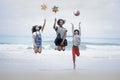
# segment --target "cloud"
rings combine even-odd
[[[87,36],[85,37],[92,36],[105,36],[109,37],[109,35],[104,35],[107,34],[113,34],[111,33],[115,34],[111,36],[116,36],[120,37],[120,35],[118,35],[119,27],[120,15],[119,17],[120,11],[119,9],[120,5],[120,1],[118,0],[68,0],[50,0],[50,2],[47,0],[3,0],[1,1],[0,2],[0,12],[1,10],[0,17],[0,30],[2,30],[2,32],[0,32],[0,34],[9,34],[14,35],[14,34],[19,35],[31,35],[31,27],[36,24],[40,25],[41,24],[42,24],[45,17],[47,19],[47,23],[45,28],[44,35],[49,35],[47,34],[55,35],[55,33],[52,27],[53,25],[54,20],[55,16],[58,20],[58,18],[62,18],[66,20],[66,24],[64,25],[68,30],[68,35],[71,35],[71,26],[70,24],[71,22],[75,24],[76,28],[77,28],[79,20],[80,22],[81,20],[82,32],[82,36]],[[52,14],[51,7],[55,5],[59,6],[59,11],[57,14],[53,13]],[[45,3],[48,7],[49,8],[45,11],[41,11],[40,5],[42,4]],[[73,14],[73,12],[78,9],[79,9],[81,13],[79,17],[75,17]],[[12,31],[8,29],[12,29],[14,31]],[[7,33],[6,32],[7,29]],[[47,32],[49,33],[46,33]]]

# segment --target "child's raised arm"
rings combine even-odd
[[[81,37],[81,25],[80,27],[81,22],[79,22],[79,34]]]
[[[57,20],[56,17],[54,23],[53,27],[55,30],[56,26],[56,22]]]
[[[41,30],[43,31],[46,23],[46,19],[44,19],[44,23]]]
[[[81,22],[79,22],[79,31],[80,41],[81,43],[81,25],[80,27]]]
[[[74,36],[74,26],[71,22],[72,28],[72,33]]]

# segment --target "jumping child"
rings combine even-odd
[[[65,22],[63,19],[59,19],[57,22],[56,17],[54,23],[53,27],[55,30],[57,34],[57,36],[55,40],[55,45],[58,47],[54,49],[59,51],[63,50],[64,51],[65,50],[65,46],[67,46],[66,33],[67,35],[67,29],[63,27],[63,26]],[[56,26],[56,21],[57,23],[59,27]]]
[[[79,29],[75,29],[74,31],[74,26],[71,22],[72,26],[72,30],[73,36],[73,44],[72,51],[73,65],[74,70],[76,67],[75,60],[76,62],[76,56],[80,56],[79,47],[81,39],[80,40],[81,34],[80,21],[79,23]]]
[[[34,51],[36,53],[38,52],[38,53],[41,53],[42,52],[42,36],[41,36],[41,32],[43,32],[46,23],[46,19],[44,19],[44,23],[43,26],[38,26],[38,25],[33,26],[33,28],[32,28],[32,34],[33,34],[33,46],[34,46]],[[40,32],[40,31],[42,31]]]

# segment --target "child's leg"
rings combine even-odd
[[[67,41],[66,38],[62,46],[62,50],[65,51],[65,46],[67,46]]]
[[[65,46],[62,46],[62,50],[65,51]]]
[[[76,48],[76,55],[79,56],[80,56],[80,53],[79,48]]]
[[[37,53],[37,48],[34,48],[34,52]]]
[[[75,54],[75,50],[73,46],[72,50],[72,54],[73,62],[74,70],[75,68],[75,57],[76,59]]]
[[[38,52],[41,53],[42,52],[42,48],[38,48]]]
[[[73,59],[73,63],[75,63],[75,58],[76,58],[74,53],[72,53]]]
[[[58,51],[61,51],[61,46],[58,46]]]
[[[75,54],[78,56],[80,56],[80,52],[79,52]]]
[[[73,69],[76,69],[76,65],[77,64],[73,63],[73,67],[74,65]]]

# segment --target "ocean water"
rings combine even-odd
[[[115,48],[120,47],[120,38],[81,38],[81,43],[80,48],[81,50],[92,49],[98,49],[96,48],[101,49],[103,47],[104,47],[103,49],[107,48],[111,48],[111,47]],[[31,49],[33,48],[32,41],[32,37],[30,36],[1,36],[0,41],[0,45],[9,45],[13,46],[11,45],[15,46],[16,44],[16,47],[21,45],[22,47],[26,47],[27,49]],[[55,37],[43,37],[42,41],[43,47],[43,49],[48,49],[46,50],[52,49],[56,48],[55,47],[54,41]],[[68,47],[67,45],[66,50],[71,50],[72,44],[72,37],[68,36],[67,38],[68,42]]]
[[[0,71],[41,71],[41,70],[43,71],[48,70],[46,71],[53,70],[72,70],[73,65],[72,62],[72,53],[71,49],[72,45],[72,37],[67,37],[68,42],[68,46],[66,47],[66,51],[57,51],[53,49],[55,48],[54,41],[54,37],[43,37],[43,47],[42,54],[34,54],[32,42],[32,38],[31,36],[17,37],[19,36],[6,36],[0,38]],[[79,58],[78,57],[76,61],[77,66],[77,70],[86,69],[95,69],[99,70],[114,69],[120,69],[120,39],[118,38],[82,38],[81,44],[80,47],[80,52],[81,54]]]

